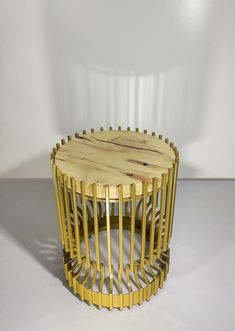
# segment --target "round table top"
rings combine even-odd
[[[111,130],[107,131],[101,131],[89,133],[73,138],[61,146],[57,151],[55,155],[55,164],[59,170],[70,178],[74,177],[77,182],[77,193],[81,192],[80,182],[84,180],[86,187],[86,196],[92,196],[92,184],[96,182],[97,188],[97,198],[105,198],[105,186],[109,185],[110,199],[118,199],[118,185],[122,183],[123,189],[123,198],[131,197],[131,184],[136,183],[136,195],[142,195],[142,182],[147,180],[148,186],[148,191],[152,191],[152,178],[157,177],[157,185],[161,188],[161,174],[168,173],[168,169],[172,168],[175,158],[175,153],[171,146],[164,141],[155,136],[140,132],[130,131],[122,131]]]

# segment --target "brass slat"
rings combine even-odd
[[[75,257],[74,256],[73,242],[72,229],[71,223],[70,210],[68,194],[68,176],[65,174],[62,175],[63,181],[63,189],[65,205],[65,210],[67,225],[68,233],[69,245],[69,249],[71,258]]]
[[[111,239],[110,222],[110,218],[109,201],[109,185],[105,186],[105,192],[106,210],[106,222],[107,240],[107,245],[108,263],[108,271],[111,276],[112,268],[112,256],[111,243]]]
[[[96,258],[97,266],[97,270],[100,271],[100,255],[99,238],[99,234],[98,219],[97,202],[97,187],[95,183],[92,186],[93,201],[93,205],[94,223],[94,228],[95,242]]]
[[[118,186],[119,196],[119,271],[120,275],[122,275],[123,269],[123,189],[122,185],[120,185]]]
[[[58,185],[57,173],[55,164],[52,165],[53,174],[53,178],[55,191],[56,199],[57,210],[59,222],[59,226],[61,239],[62,244],[64,247],[64,232],[62,219],[61,210],[60,202],[59,198]]]
[[[72,204],[74,219],[75,238],[76,247],[76,251],[78,259],[78,262],[80,265],[81,261],[81,253],[80,234],[80,228],[78,219],[77,206],[77,200],[76,191],[77,187],[76,186],[76,182],[75,178],[71,178],[71,186],[72,200]]]
[[[169,224],[170,218],[169,220],[170,214],[171,199],[172,189],[172,182],[173,168],[172,168],[168,170],[168,179],[167,190],[166,205],[166,209],[165,214],[166,212],[165,221],[165,225],[163,243],[163,250],[166,251],[168,244],[168,232]]]
[[[65,209],[64,198],[62,187],[62,175],[58,168],[57,170],[57,174],[58,190],[58,195],[60,203],[61,211],[61,216],[63,227],[64,239],[64,243],[65,251],[68,252],[69,250],[69,246],[67,230],[66,221]]]
[[[176,159],[174,175],[174,180],[173,189],[172,198],[171,211],[170,224],[169,235],[169,239],[172,235],[173,223],[174,214],[175,202],[176,191],[177,183],[178,169],[179,165],[179,161],[180,160]]]
[[[130,244],[130,268],[133,273],[134,263],[134,253],[135,235],[135,213],[136,209],[135,200],[136,190],[136,186],[137,185],[133,184],[131,186],[131,227]]]
[[[165,205],[166,189],[166,174],[163,174],[161,177],[161,192],[160,209],[159,223],[158,230],[157,247],[157,256],[160,257],[161,250],[162,244],[162,239],[163,221]]]
[[[80,182],[81,190],[82,208],[83,219],[84,229],[84,240],[85,244],[86,262],[87,268],[91,267],[90,266],[90,252],[89,241],[88,222],[87,218],[86,199],[86,195],[85,182],[83,181]]]
[[[149,248],[149,260],[151,261],[153,257],[154,242],[155,224],[156,211],[157,201],[157,179],[155,176],[152,181],[152,201],[151,220],[150,229]]]
[[[145,181],[144,180],[142,184],[143,196],[142,214],[141,237],[141,244],[140,261],[140,267],[143,268],[144,266],[145,253],[146,235],[146,211],[147,193],[147,182]]]

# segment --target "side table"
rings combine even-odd
[[[96,133],[93,128],[89,133],[84,130],[82,134],[76,133],[74,137],[68,136],[68,140],[62,139],[53,150],[51,157],[61,240],[63,247],[63,256],[65,276],[74,293],[79,295],[80,299],[99,307],[116,308],[131,307],[136,304],[141,304],[144,300],[148,300],[162,288],[168,274],[170,251],[169,246],[172,230],[179,158],[178,150],[167,138],[163,140],[162,135],[148,134],[146,129],[141,133],[138,128],[132,132],[129,127],[125,130],[113,130],[111,126],[108,131],[102,128]]]

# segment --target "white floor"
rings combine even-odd
[[[64,280],[57,224],[53,187],[51,181],[29,180],[0,180],[0,331],[73,330],[146,330],[155,328],[157,330],[235,330],[235,267],[234,263],[235,243],[235,181],[179,181],[178,184],[173,236],[171,244],[171,258],[170,273],[164,288],[149,302],[129,310],[119,311],[115,309],[111,312],[105,309],[100,311],[78,300],[63,284]]]

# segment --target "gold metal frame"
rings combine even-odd
[[[85,300],[90,304],[95,304],[98,308],[105,307],[111,309],[115,307],[121,309],[125,307],[131,308],[134,304],[140,304],[145,300],[149,300],[151,296],[157,294],[158,288],[162,288],[169,269],[169,258],[170,252],[169,245],[172,234],[173,221],[179,158],[179,154],[176,147],[166,137],[165,141],[173,149],[175,156],[175,161],[167,173],[162,175],[160,189],[157,184],[157,178],[152,178],[152,191],[148,192],[147,188],[148,184],[145,180],[142,184],[143,192],[142,196],[136,196],[135,183],[131,184],[131,199],[123,198],[123,186],[118,184],[118,192],[119,196],[117,200],[110,200],[109,195],[109,186],[105,186],[105,199],[97,199],[97,187],[95,182],[92,186],[92,197],[86,195],[86,186],[84,181],[79,182],[74,178],[70,178],[59,170],[55,164],[55,153],[61,146],[57,143],[51,155],[51,163],[53,174],[61,240],[63,247],[63,258],[65,275],[69,285],[73,289],[73,293],[79,295],[81,300]],[[111,229],[118,229],[119,239],[118,266],[113,267],[113,260],[111,240]],[[123,230],[130,230],[129,264],[123,265]],[[107,266],[101,261],[99,233],[106,230],[107,244]],[[141,244],[139,258],[135,259],[134,252],[136,233],[141,235]],[[95,260],[91,260],[90,251],[90,238],[92,234],[95,239]],[[114,283],[117,283],[118,293],[114,292]],[[77,194],[77,185],[80,185],[81,194]],[[80,248],[84,242],[85,252]],[[61,144],[65,144],[65,139],[61,139]],[[158,135],[158,139],[163,139],[162,135]],[[107,292],[103,289],[108,285]],[[148,130],[143,130],[146,135]],[[152,136],[157,136],[153,131]],[[73,139],[68,135],[68,140]],[[76,132],[75,137],[80,136]],[[87,134],[84,129],[83,135]]]

